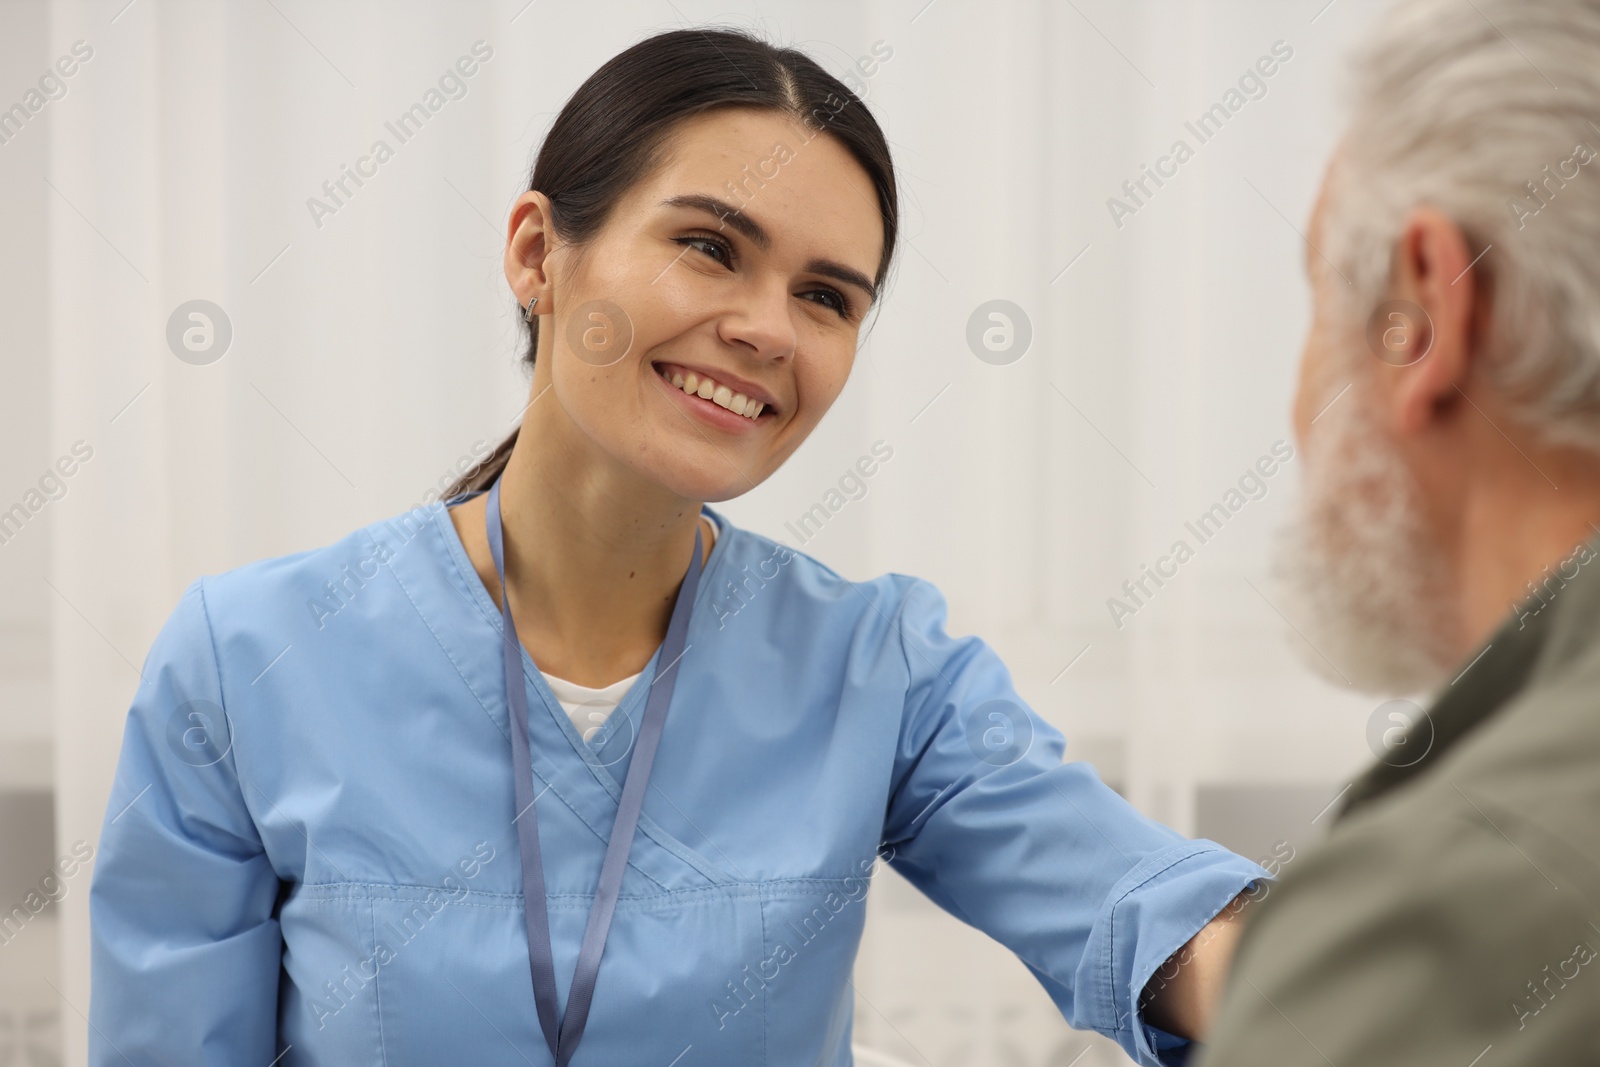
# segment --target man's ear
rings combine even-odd
[[[1458,405],[1477,354],[1476,305],[1488,293],[1472,270],[1473,256],[1467,238],[1455,221],[1435,208],[1425,205],[1414,208],[1406,219],[1392,257],[1389,302],[1406,302],[1414,307],[1389,311],[1396,323],[1404,322],[1412,332],[1406,347],[1408,361],[1399,366],[1386,362],[1375,368],[1383,383],[1390,424],[1397,437],[1422,433]]]
[[[536,313],[549,313],[551,284],[547,268],[547,259],[553,244],[553,227],[550,201],[543,193],[536,191],[523,192],[512,207],[507,224],[507,241],[504,252],[504,272],[513,292],[524,307],[534,295],[540,298]]]

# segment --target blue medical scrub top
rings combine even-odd
[[[329,546],[257,562],[191,583],[151,647],[129,712],[91,889],[91,1064],[376,1067],[552,1063],[535,1011],[522,899],[500,616],[439,501],[370,525]],[[945,633],[946,603],[931,584],[896,573],[860,583],[706,509],[720,529],[700,584],[677,682],[575,1065],[850,1065],[854,962],[873,868],[886,861],[944,909],[1008,946],[1028,965],[1071,1025],[1108,1034],[1140,1063],[1182,1064],[1190,1045],[1142,1021],[1136,999],[1152,972],[1265,870],[1207,840],[1189,840],[1138,813],[1082,762],[1063,762],[1064,737],[1023,703],[999,657],[982,640]],[[531,746],[557,984],[563,1008],[655,659],[603,726],[582,737],[524,651]]]

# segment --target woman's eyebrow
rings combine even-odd
[[[771,239],[769,232],[757,221],[744,213],[742,209],[716,197],[704,194],[683,194],[660,201],[662,206],[698,209],[715,216],[741,233],[764,251],[770,249]],[[871,279],[859,271],[832,260],[816,259],[807,263],[805,268],[808,272],[820,274],[859,288],[867,294],[869,301],[876,298],[876,289]]]
[[[686,194],[668,198],[660,203],[664,206],[683,207],[701,210],[718,217],[720,221],[727,223],[743,234],[764,251],[770,248],[771,240],[768,231],[755,220],[743,214],[741,209],[713,196],[702,194]]]
[[[806,270],[812,273],[820,274],[861,289],[867,296],[869,303],[876,298],[876,291],[870,279],[858,271],[831,260],[811,260],[806,265]]]

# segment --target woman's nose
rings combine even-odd
[[[793,355],[797,338],[788,286],[780,279],[752,285],[738,297],[729,311],[721,317],[718,327],[719,337],[731,344],[742,342],[754,349],[755,354],[765,359],[782,359]]]

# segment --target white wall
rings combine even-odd
[[[54,850],[97,837],[128,703],[150,640],[192,577],[319,544],[418,500],[476,439],[497,440],[526,398],[499,258],[502,221],[555,109],[600,62],[648,33],[706,19],[758,26],[840,71],[880,40],[894,52],[870,82],[870,103],[894,143],[903,186],[905,243],[894,283],[845,393],[811,441],[768,483],[723,509],[740,523],[777,537],[879,438],[895,456],[805,548],[851,577],[897,570],[933,579],[950,598],[954,631],[982,633],[1006,655],[1025,694],[1144,811],[1257,855],[1273,840],[1311,841],[1315,814],[1368,758],[1362,731],[1370,703],[1311,680],[1299,666],[1266,582],[1265,548],[1299,478],[1292,462],[1121,629],[1105,605],[1278,439],[1291,440],[1287,408],[1306,309],[1299,235],[1335,135],[1338,59],[1376,0],[1142,0],[655,2],[352,3],[21,0],[0,5],[0,107],[7,107],[80,38],[95,55],[0,154],[0,307],[5,388],[0,393],[0,507],[9,507],[80,437],[95,455],[0,554],[0,790],[54,789]],[[1103,1043],[1069,1032],[1021,965],[886,874],[873,894],[858,974],[857,1038],[915,1063],[1055,1065],[1123,1062]],[[59,953],[41,951],[55,927],[26,930],[30,955],[0,945],[0,1011],[58,1016],[64,1063],[84,1062],[87,985],[86,876],[59,906]],[[454,102],[319,229],[304,204],[478,38],[496,52]],[[174,359],[163,338],[169,313],[194,297],[221,304],[235,331],[227,356],[199,368]],[[980,362],[964,340],[973,309],[995,297],[1021,305],[1034,327],[1028,354],[1005,367]],[[1294,55],[1207,144],[1184,130],[1279,39]],[[1196,154],[1119,228],[1105,202],[1182,136]],[[28,872],[53,858],[24,834],[0,867]]]

